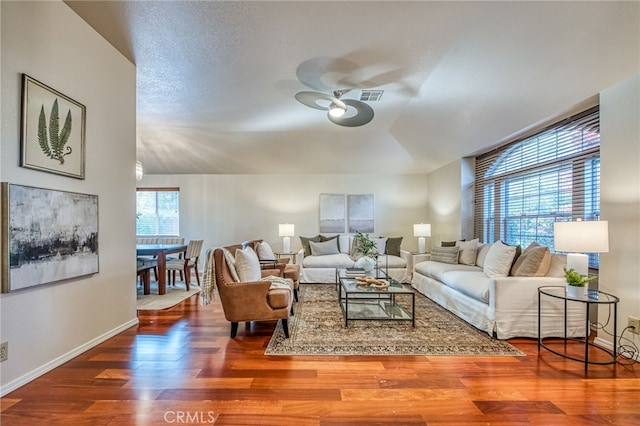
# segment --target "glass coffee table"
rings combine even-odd
[[[379,320],[410,321],[415,328],[415,293],[411,287],[388,277],[383,270],[373,271],[369,276],[379,277],[390,284],[385,288],[379,288],[369,285],[362,285],[356,278],[346,277],[346,270],[341,269],[337,270],[338,287],[338,298],[345,321],[345,327],[349,326],[349,321],[362,320]]]

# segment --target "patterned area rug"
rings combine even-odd
[[[285,339],[281,323],[278,323],[264,355],[436,355],[459,356],[526,356],[522,352],[504,341],[494,339],[465,322],[416,291],[416,328],[411,327],[411,322],[385,321],[349,321],[349,327],[345,328],[343,315],[337,300],[337,293],[335,285],[319,284],[301,284],[300,289],[300,301],[294,305],[295,315],[289,319],[290,339]],[[406,304],[410,305],[410,298],[405,296]]]
[[[163,295],[158,295],[158,286],[156,281],[152,281],[150,288],[151,293],[148,295],[143,295],[142,285],[138,284],[137,289],[137,310],[160,310],[167,309],[176,305],[186,299],[200,292],[201,288],[196,284],[191,283],[189,291],[186,290],[186,285],[182,282],[176,282],[176,284],[171,286],[167,285],[167,292]]]

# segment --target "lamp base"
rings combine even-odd
[[[424,254],[426,250],[425,248],[426,244],[426,240],[425,237],[418,237],[418,253],[420,254]]]
[[[584,276],[588,275],[588,255],[579,253],[567,253],[567,270],[572,269],[579,274]]]
[[[290,237],[283,237],[283,252],[286,253],[290,253]]]

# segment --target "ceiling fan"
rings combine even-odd
[[[347,127],[354,127],[361,126],[370,122],[374,117],[374,111],[369,105],[359,100],[347,99],[340,98],[352,89],[335,90],[330,94],[319,92],[307,91],[303,91],[296,93],[295,98],[301,103],[312,108],[321,110],[328,111],[327,118],[335,124]]]

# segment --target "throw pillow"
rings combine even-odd
[[[456,245],[456,241],[442,241],[441,243],[441,247],[455,247]]]
[[[338,250],[340,251],[340,244],[339,235],[337,235],[329,237],[322,235],[320,235],[320,242],[324,242],[336,239],[337,241]]]
[[[386,251],[387,238],[379,237],[381,238],[375,238],[374,241],[376,244],[376,248],[379,255],[383,255],[387,252]]]
[[[403,237],[389,237],[387,238],[386,247],[386,254],[395,256],[400,257],[401,244],[402,242]]]
[[[323,242],[318,242],[310,241],[311,254],[314,256],[320,256],[325,255],[338,254],[339,252],[337,244],[337,239],[333,239]]]
[[[248,282],[259,281],[262,277],[260,263],[257,255],[253,249],[248,247],[242,250],[236,250],[235,259],[235,264],[237,273],[241,282]]]
[[[275,260],[276,258],[274,253],[270,245],[266,242],[261,242],[256,245],[257,247],[257,254],[259,259],[262,260]]]
[[[541,246],[534,242],[529,245],[522,253],[512,266],[511,271],[511,276],[530,277],[538,277],[545,276],[549,269],[551,262],[551,254],[549,248]]]
[[[491,244],[479,243],[478,245],[477,252],[476,265],[483,268],[488,252],[491,247]]]
[[[458,263],[468,265],[476,265],[477,250],[477,246],[480,239],[473,239],[475,240],[467,241],[461,240],[457,241],[455,245],[459,248],[459,256]]]
[[[487,254],[484,264],[484,272],[489,278],[498,277],[504,277],[509,275],[513,260],[516,254],[516,247],[507,245],[501,241],[497,241],[492,244]]]
[[[458,263],[459,247],[454,246],[452,247],[432,247],[431,254],[431,260],[434,261],[443,263],[456,264]]]
[[[316,242],[320,242],[320,235],[316,235],[318,236],[310,237],[303,237],[301,236],[299,237],[301,242],[302,247],[304,250],[304,256],[308,256],[311,255],[311,251],[309,243],[311,241]]]
[[[233,255],[230,251],[225,248],[223,248],[223,254],[233,280],[236,282],[240,282],[240,279],[237,273],[235,263],[235,259]]]

